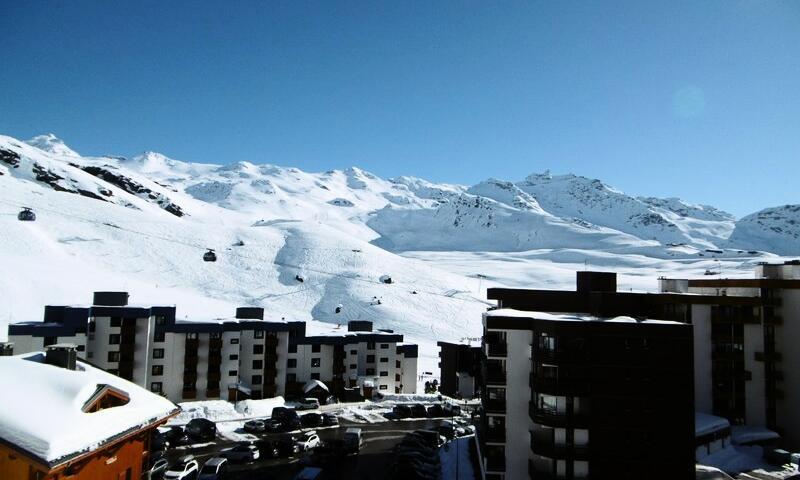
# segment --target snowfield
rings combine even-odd
[[[437,340],[454,341],[480,335],[481,315],[491,304],[485,300],[488,287],[574,288],[574,271],[589,268],[619,271],[621,289],[655,291],[657,276],[696,277],[708,272],[733,277],[750,276],[755,262],[800,254],[800,224],[791,205],[738,221],[713,207],[693,205],[676,199],[633,198],[598,181],[572,175],[537,174],[517,183],[491,179],[471,187],[434,183],[408,176],[387,181],[356,167],[312,174],[293,168],[243,162],[223,166],[182,162],[151,151],[131,159],[112,157],[82,157],[54,136],[37,137],[28,143],[0,135],[0,292],[0,339],[6,338],[6,322],[41,320],[44,305],[89,303],[93,290],[129,290],[135,303],[177,305],[177,318],[199,321],[231,316],[236,306],[263,306],[269,319],[310,320],[343,325],[351,319],[374,320],[376,328],[390,328],[420,345],[419,371],[437,371]],[[22,207],[34,208],[36,222],[19,222],[16,215]],[[207,248],[217,252],[216,263],[201,260]]]

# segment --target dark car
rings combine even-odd
[[[244,431],[250,433],[261,433],[265,432],[266,428],[265,422],[263,420],[255,419],[254,420],[250,420],[244,423],[243,428]]]
[[[300,452],[300,448],[297,442],[297,438],[290,435],[287,435],[282,437],[276,442],[276,446],[278,450],[280,457],[288,457],[296,455]]]
[[[185,429],[186,433],[192,438],[196,440],[211,440],[215,438],[216,434],[216,426],[214,422],[203,418],[197,418],[190,420]]]
[[[166,434],[155,432],[152,436],[150,446],[150,452],[158,452],[166,450],[169,448],[170,444]]]
[[[445,404],[444,408],[445,416],[460,416],[462,412],[461,407],[460,405],[449,404]]]
[[[267,440],[260,440],[255,443],[261,454],[263,458],[279,458],[280,454],[278,446],[278,442],[275,442]]]
[[[322,416],[322,425],[325,426],[338,426],[339,424],[338,418],[333,414],[327,413],[323,413]]]
[[[288,418],[297,417],[297,412],[293,408],[283,407],[276,407],[272,409],[271,418],[278,421],[282,421]]]
[[[427,408],[427,414],[428,416],[433,418],[446,416],[444,412],[444,410],[441,404],[434,404]]]
[[[301,423],[303,427],[317,427],[321,426],[323,422],[323,416],[317,413],[308,413],[300,417]]]
[[[411,408],[412,416],[415,418],[423,418],[427,417],[427,411],[426,407],[422,404],[415,404],[410,407]]]
[[[283,431],[283,424],[279,420],[275,419],[267,419],[263,421],[264,427],[266,432],[273,433],[279,433]]]
[[[182,427],[178,426],[172,426],[164,435],[165,439],[166,439],[170,446],[175,447],[173,446],[186,445],[189,441],[188,437]]]
[[[393,412],[398,419],[410,418],[413,417],[413,413],[410,407],[406,405],[397,405],[393,407]]]

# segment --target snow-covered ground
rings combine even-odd
[[[532,175],[522,182],[486,181],[472,187],[433,183],[409,176],[387,181],[355,167],[314,174],[291,168],[241,162],[225,166],[178,161],[152,151],[131,159],[80,156],[54,136],[39,137],[29,143],[0,135],[0,316],[0,339],[5,339],[7,322],[41,320],[44,305],[88,303],[94,290],[126,290],[135,303],[176,304],[178,319],[207,320],[230,316],[236,306],[264,306],[267,318],[316,321],[344,325],[348,320],[369,319],[379,328],[392,328],[420,346],[419,371],[438,372],[436,340],[454,341],[480,335],[480,314],[487,309],[486,288],[497,286],[545,288],[574,288],[574,271],[589,268],[619,271],[621,288],[653,292],[658,275],[685,277],[721,272],[723,276],[750,276],[755,262],[778,257],[762,252],[756,235],[741,231],[742,249],[727,240],[738,227],[732,216],[711,207],[694,205],[675,199],[634,198],[595,180],[574,176]],[[778,219],[781,230],[771,232],[768,245],[784,254],[800,253],[796,235],[800,225]],[[15,217],[22,207],[34,208],[36,222],[21,222]],[[202,262],[207,247],[216,250],[218,262]],[[385,274],[393,277],[390,285],[380,280]]]

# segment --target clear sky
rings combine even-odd
[[[235,2],[115,2],[73,1],[0,1],[0,133],[22,138],[52,131],[82,154],[132,155],[153,149],[177,159],[221,163],[243,160],[294,166],[313,172],[356,165],[382,176],[413,175],[439,181],[470,184],[491,177],[518,181],[534,171],[572,172],[600,179],[629,193],[681,197],[693,202],[710,203],[740,215],[775,205],[800,201],[800,1],[679,1],[373,2]]]

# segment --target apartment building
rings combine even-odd
[[[436,342],[439,348],[440,385],[438,390],[443,394],[454,398],[458,397],[468,399],[473,398],[479,393],[480,385],[482,385],[481,368],[482,349],[480,344],[462,343]]]
[[[795,344],[795,339],[800,338],[800,260],[774,264],[764,263],[756,267],[754,278],[659,279],[661,292],[686,293],[689,298],[700,296],[718,299],[718,304],[691,304],[690,322],[694,325],[695,379],[695,402],[698,411],[726,418],[734,428],[745,423],[750,428],[762,428],[778,432],[782,437],[782,447],[796,450],[800,448],[800,415],[795,406],[800,397],[800,373],[792,367],[800,365],[800,351]]]
[[[387,331],[372,331],[372,323],[364,321],[351,322],[347,328],[335,327],[311,335],[306,332],[307,323],[264,320],[264,309],[256,307],[239,307],[234,317],[204,321],[175,321],[176,306],[149,306],[129,305],[127,292],[95,292],[92,306],[45,306],[44,322],[25,322],[9,325],[9,339],[17,353],[39,351],[51,344],[69,343],[77,346],[78,355],[105,370],[176,401],[215,399],[237,400],[299,394],[305,381],[316,379],[326,382],[334,395],[341,394],[345,388],[366,386],[368,392],[416,393],[417,345],[402,344],[404,336]]]

